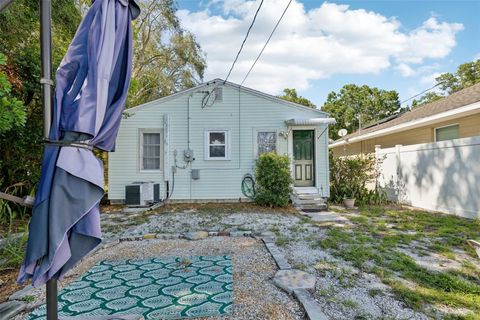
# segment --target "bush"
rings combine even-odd
[[[330,152],[330,198],[333,203],[341,203],[346,198],[355,198],[357,204],[379,204],[385,202],[386,198],[384,194],[376,190],[369,190],[366,184],[374,184],[379,174],[376,162],[375,156],[371,154],[353,156],[338,158],[334,158]]]
[[[256,181],[256,193],[255,200],[257,204],[274,207],[283,207],[289,204],[292,180],[290,170],[290,162],[288,156],[279,155],[273,152],[269,153],[265,153],[260,155],[256,163],[255,175]]]

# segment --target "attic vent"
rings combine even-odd
[[[215,102],[222,102],[223,100],[223,88],[221,87],[216,87],[214,88],[215,98]]]

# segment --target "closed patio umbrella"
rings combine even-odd
[[[67,52],[56,73],[56,89],[50,127],[48,87],[51,83],[49,70],[51,57],[50,44],[50,2],[42,0],[42,76],[46,129],[50,128],[45,147],[40,183],[36,195],[32,218],[29,227],[29,236],[26,255],[18,277],[19,283],[31,278],[34,287],[60,278],[101,241],[99,203],[104,193],[103,164],[93,153],[93,148],[108,151],[113,151],[130,81],[132,54],[132,33],[131,20],[139,14],[139,7],[131,0],[95,0],[83,19]],[[47,285],[47,313],[50,299]]]

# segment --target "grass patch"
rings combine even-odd
[[[289,238],[283,235],[278,235],[276,238],[275,244],[278,246],[282,247],[283,246],[287,245],[289,242]]]
[[[19,237],[9,234],[5,239],[3,244],[0,248],[0,262],[1,260],[0,268],[0,272],[15,269],[19,267],[23,261],[27,243],[28,237],[26,232]]]
[[[476,264],[457,257],[455,251],[462,250],[474,256],[475,252],[466,243],[467,239],[480,239],[480,220],[470,220],[450,215],[438,214],[392,207],[362,207],[359,216],[349,218],[355,224],[350,230],[332,228],[326,232],[326,236],[312,242],[312,246],[329,250],[333,255],[351,263],[355,267],[375,274],[383,281],[391,286],[396,294],[411,307],[420,310],[433,317],[432,313],[436,306],[441,305],[451,308],[465,308],[473,314],[480,314],[480,268]],[[463,266],[459,269],[440,272],[420,266],[409,256],[402,252],[400,248],[409,250],[418,255],[428,255],[434,252],[448,259],[460,261]],[[341,279],[342,286],[349,283],[349,275],[343,271],[338,271],[337,278]],[[470,315],[465,317],[454,315],[459,319],[469,319]],[[398,278],[408,280],[408,286]],[[368,293],[374,296],[379,292],[373,291]],[[426,308],[427,303],[431,308]]]

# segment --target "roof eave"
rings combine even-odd
[[[450,110],[430,116],[400,124],[387,128],[371,132],[361,135],[337,141],[329,145],[329,148],[333,148],[370,139],[403,131],[416,128],[423,126],[458,118],[466,116],[480,112],[480,101],[458,108]]]

